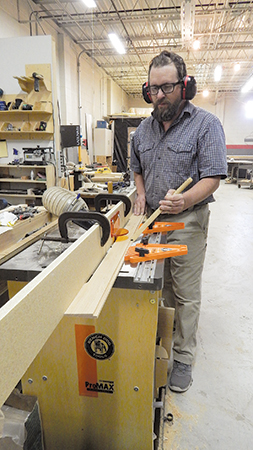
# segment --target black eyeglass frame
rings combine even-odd
[[[183,82],[179,81],[175,83],[165,83],[159,86],[155,85],[149,86],[149,91],[151,95],[153,95],[157,96],[160,89],[161,89],[164,95],[170,94],[170,93],[174,92],[175,86],[180,84]],[[169,92],[165,92],[164,87],[166,86],[171,86],[172,88]],[[156,93],[152,93],[151,90],[152,88],[156,88],[157,90],[157,92]]]

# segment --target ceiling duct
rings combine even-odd
[[[194,32],[194,28],[195,8],[195,1],[191,0],[184,0],[186,1],[182,1],[181,8],[181,30],[182,42],[187,44],[188,43],[192,40]]]

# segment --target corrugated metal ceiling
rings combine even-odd
[[[83,50],[120,86],[130,95],[138,98],[141,94],[141,86],[147,78],[148,66],[151,59],[161,51],[165,49],[179,53],[185,60],[188,70],[188,74],[196,76],[199,93],[207,88],[213,92],[239,92],[242,86],[252,74],[253,68],[253,1],[239,1],[229,2],[208,1],[146,0],[95,0],[97,6],[92,9],[87,8],[81,0],[64,1],[60,0],[32,0],[34,15],[33,19],[38,23],[45,21],[53,21]],[[126,54],[120,55],[116,53],[108,37],[109,32],[116,32],[126,47]],[[223,69],[222,77],[219,82],[214,82],[214,70],[217,64],[221,64]],[[191,46],[196,37],[200,42],[200,49],[196,51]],[[234,68],[235,63],[240,63],[240,70],[235,73]],[[34,35],[34,24],[31,23],[31,29]]]

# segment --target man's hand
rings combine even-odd
[[[162,213],[177,214],[181,213],[185,208],[185,201],[183,195],[184,194],[174,194],[175,190],[169,190],[166,195],[164,199],[159,202]]]
[[[145,195],[138,195],[136,200],[134,204],[134,214],[137,215],[143,215],[145,213],[146,201]]]
[[[164,199],[159,202],[161,211],[164,213],[173,214],[178,214],[187,209],[199,203],[204,200],[210,195],[216,191],[219,186],[221,176],[215,176],[211,177],[204,178],[197,182],[193,187],[186,191],[182,194],[174,194],[175,190],[169,190],[166,195]]]
[[[134,172],[134,177],[137,193],[137,197],[134,206],[134,214],[137,215],[142,215],[145,213],[146,205],[146,200],[144,182],[142,174],[141,174]]]

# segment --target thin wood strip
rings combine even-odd
[[[131,241],[135,241],[143,232],[162,212],[163,211],[159,208],[157,208],[154,212],[142,225],[136,232],[133,236]],[[174,194],[172,195],[181,193],[193,180],[189,177],[174,193]]]
[[[122,241],[116,241],[110,249],[96,271],[92,276],[88,282],[84,284],[79,292],[69,307],[66,311],[65,315],[76,315],[88,318],[97,318],[99,315],[109,293],[112,287],[124,260],[124,256],[126,251],[131,244],[131,242],[128,238]],[[129,232],[128,236],[131,237],[131,235],[139,225],[141,220],[141,216],[136,216],[132,215],[126,227],[125,227]]]

